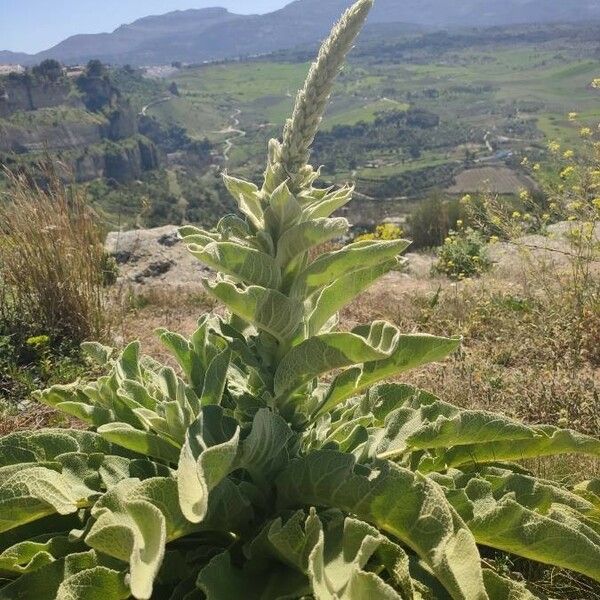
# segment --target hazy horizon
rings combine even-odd
[[[31,54],[45,50],[73,35],[80,34],[110,32],[121,25],[149,15],[162,14],[176,10],[221,6],[241,14],[264,13],[276,10],[288,4],[291,0],[149,0],[142,2],[127,0],[105,0],[100,4],[91,0],[74,0],[51,2],[44,0],[0,0],[0,49]]]

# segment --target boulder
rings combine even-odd
[[[149,288],[156,287],[179,287],[191,291],[202,288],[201,281],[210,271],[190,254],[178,236],[176,226],[169,225],[164,227],[115,232],[109,233],[106,242],[106,250],[118,263],[120,283]]]

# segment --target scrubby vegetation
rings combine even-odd
[[[89,426],[87,431],[72,428],[17,431],[0,439],[0,595],[5,598],[75,599],[175,598],[421,598],[467,600],[527,600],[549,596],[597,598],[600,569],[599,487],[590,464],[600,456],[600,439],[569,429],[571,414],[561,414],[559,427],[518,420],[519,398],[513,398],[514,416],[467,406],[476,385],[502,389],[499,382],[465,369],[468,358],[460,354],[441,369],[453,369],[456,377],[440,376],[436,391],[462,401],[457,406],[409,384],[385,383],[419,367],[452,356],[461,346],[461,338],[405,332],[382,319],[349,328],[338,323],[362,291],[395,269],[408,244],[389,227],[339,249],[327,249],[326,243],[348,233],[348,221],[331,215],[350,201],[352,188],[317,188],[318,172],[308,165],[310,151],[337,73],[373,1],[359,0],[344,16],[325,43],[285,127],[282,141],[272,140],[262,186],[226,175],[223,179],[241,214],[225,216],[212,231],[184,225],[179,233],[193,255],[217,273],[205,283],[206,292],[228,308],[227,315],[205,314],[189,338],[161,328],[158,335],[178,369],[141,355],[139,343],[129,344],[121,353],[95,342],[83,347],[105,374],[95,382],[55,386],[36,395],[41,402]],[[465,286],[441,309],[441,289],[418,308],[419,323],[438,330],[456,326],[467,312],[470,332],[506,368],[523,349],[533,370],[539,357],[570,347],[571,369],[593,358],[549,328],[539,335],[551,297],[523,297],[482,289],[483,303]],[[551,204],[568,197],[567,210],[596,215],[596,158],[560,171],[563,182],[579,173],[592,181],[561,188]],[[590,254],[567,251],[573,269],[565,280],[591,290]],[[555,470],[567,469],[563,454],[579,457],[578,481],[540,476],[540,464],[551,459]],[[495,198],[483,198],[471,218],[483,218],[500,230],[504,223]],[[565,315],[584,315],[579,294]],[[571,233],[570,240],[594,249],[592,238]],[[578,428],[595,433],[582,409]],[[530,325],[535,334],[523,341],[517,333]],[[557,282],[556,290],[571,296],[573,289]],[[526,220],[512,211],[510,222]],[[507,245],[519,243],[506,232]],[[498,407],[491,396],[486,409]],[[582,232],[596,222],[585,220]]]
[[[0,203],[0,399],[23,400],[35,389],[48,384],[65,382],[85,371],[79,351],[79,344],[88,339],[103,339],[108,330],[110,318],[107,309],[105,287],[114,281],[115,267],[104,251],[103,242],[104,233],[80,191],[66,189],[52,168],[47,166],[44,187],[24,175],[6,174],[8,182],[7,200]],[[0,410],[7,409],[2,402]]]

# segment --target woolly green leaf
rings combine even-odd
[[[73,429],[43,429],[34,431],[19,431],[0,438],[0,467],[14,464],[53,461],[57,456],[68,453],[98,454],[131,455],[117,446],[113,445],[96,433],[92,432]]]
[[[225,281],[221,281],[214,284],[205,283],[206,289],[214,296],[225,304],[232,313],[252,323],[257,327],[266,331],[280,340],[284,340],[292,335],[299,325],[303,310],[302,303],[288,298],[276,290],[268,289],[257,286],[250,286],[242,290],[233,284]]]
[[[257,187],[252,183],[223,174],[223,180],[225,185],[232,196],[237,202],[241,212],[248,217],[251,222],[256,228],[260,228],[264,226],[263,212],[260,200],[260,194]]]
[[[91,510],[94,521],[85,538],[86,544],[98,551],[130,564],[130,584],[132,593],[136,598],[144,600],[151,597],[154,580],[162,562],[166,543],[192,532],[193,528],[186,520],[178,506],[176,481],[172,478],[153,478],[143,482],[133,479],[124,480],[115,486],[98,501]]]
[[[412,595],[413,588],[408,567],[408,558],[405,552],[374,528],[356,519],[347,518],[341,522],[330,524],[325,532],[321,528],[318,541],[309,558],[309,573],[314,594],[316,600],[328,600],[333,597],[342,600],[354,600],[376,598],[384,600],[401,600],[404,596],[399,594],[377,574],[393,565],[392,573],[387,573],[397,583],[399,571],[403,570],[402,577],[406,584],[402,590]],[[379,553],[383,551],[387,564],[382,564]],[[370,568],[367,572],[367,562]]]
[[[138,381],[141,379],[140,360],[140,342],[132,342],[125,348],[116,363],[116,369],[121,379],[129,379]]]
[[[67,578],[62,582],[57,591],[56,600],[125,600],[130,597],[131,592],[129,588],[126,584],[124,574],[102,566],[98,566],[77,573]]]
[[[295,281],[292,290],[292,294],[303,297],[322,287],[329,285],[338,279],[342,277],[371,266],[378,265],[385,261],[396,257],[408,247],[410,242],[403,240],[381,241],[372,241],[368,240],[352,243],[339,250],[323,254],[306,268]]]
[[[465,465],[492,463],[500,461],[510,461],[572,453],[593,456],[600,456],[600,440],[592,437],[568,430],[563,430],[550,426],[534,426],[530,428],[534,435],[528,439],[515,439],[507,441],[486,442],[456,446],[440,453],[434,457],[425,457],[419,465],[419,469],[424,472],[443,470],[447,468]]]
[[[53,513],[64,515],[76,512],[81,504],[87,500],[88,495],[96,492],[87,489],[87,494],[80,489],[73,490],[63,474],[55,470],[39,466],[31,466],[23,468],[19,466],[0,478],[0,533]]]
[[[265,213],[265,219],[267,224],[267,228],[278,236],[284,231],[293,226],[300,218],[302,214],[302,210],[300,205],[296,199],[291,193],[285,181],[271,193],[269,199],[269,206]]]
[[[344,371],[334,379],[330,387],[323,403],[319,410],[319,414],[323,414],[350,397],[355,395],[367,387],[384,379],[396,376],[407,371],[444,358],[457,349],[462,341],[458,338],[446,338],[421,334],[400,335],[391,356]]]
[[[228,274],[236,280],[247,285],[255,285],[275,289],[279,288],[281,283],[281,271],[275,260],[266,253],[231,242],[212,242],[203,248],[192,243],[189,247],[191,254],[203,263],[221,273]]]
[[[255,480],[265,481],[276,472],[289,458],[287,446],[289,442],[295,435],[283,418],[268,409],[259,409],[254,417],[250,433],[242,443],[242,450],[240,456],[240,465],[246,468]]]
[[[5,586],[0,588],[0,600],[118,600],[124,600],[130,597],[131,593],[125,582],[124,574],[117,571],[101,565],[95,551],[80,553],[70,554],[21,577]]]
[[[374,525],[411,547],[425,562],[455,599],[472,600],[489,600],[484,588],[479,555],[474,539],[462,520],[445,499],[441,488],[436,483],[386,461],[376,462],[370,467],[356,465],[352,456],[330,451],[317,451],[292,462],[277,479],[278,498],[282,506],[295,507],[310,505],[336,507]]]
[[[197,377],[194,372],[197,366],[197,362],[194,355],[190,342],[180,334],[163,329],[158,329],[156,332],[162,344],[169,349],[181,367],[184,373],[193,384],[197,383]],[[202,377],[202,373],[200,373],[200,378]],[[153,408],[148,405],[147,408]]]
[[[115,349],[96,342],[83,342],[81,346],[82,351],[97,364],[100,366],[108,365]]]
[[[77,548],[76,545],[70,542],[67,536],[56,536],[44,541],[40,541],[30,540],[18,543],[4,550],[0,555],[0,577],[8,575],[22,574],[36,570],[52,562],[57,559],[76,552]]]
[[[483,572],[485,586],[491,600],[538,600],[538,597],[533,594],[521,583],[502,577],[490,569],[484,569]]]
[[[392,384],[378,389],[371,390],[369,403],[394,403],[393,410],[387,411],[384,427],[374,433],[373,444],[376,453],[381,457],[399,456],[416,450],[446,448],[477,443],[489,443],[533,438],[535,434],[532,428],[499,414],[476,410],[462,410],[441,401],[433,396],[419,393],[414,389],[408,395],[405,386],[396,386]]]
[[[318,375],[334,369],[360,363],[382,359],[388,357],[396,346],[399,334],[396,328],[382,321],[376,321],[368,328],[357,328],[351,333],[330,333],[317,336],[308,339],[291,349],[281,361],[277,369],[274,382],[275,394],[279,396],[291,392]]]
[[[200,400],[203,406],[210,405],[217,405],[221,403],[227,380],[227,373],[229,368],[231,357],[231,349],[226,349],[214,357],[209,366],[204,380],[204,384]]]
[[[349,225],[347,220],[343,218],[330,219],[322,218],[296,224],[284,232],[279,239],[277,246],[277,263],[282,267],[286,266],[293,259],[318,245],[344,235],[348,229]]]
[[[398,265],[398,260],[395,258],[390,260],[386,260],[377,265],[358,270],[350,274],[339,278],[319,292],[314,299],[314,304],[311,308],[307,328],[309,336],[318,334],[328,320],[380,277],[394,268]]]
[[[577,484],[573,489],[574,493],[578,494],[590,502],[600,511],[600,479],[594,479]]]
[[[204,518],[208,510],[209,493],[234,467],[238,452],[240,430],[235,420],[224,415],[223,410],[218,406],[204,406],[197,419],[188,429],[180,456],[177,474],[177,481],[181,511],[191,523],[200,523]]]
[[[307,205],[304,210],[307,217],[311,219],[323,218],[330,217],[333,213],[347,204],[352,198],[354,187],[345,186],[337,190],[329,192]]]
[[[143,455],[173,463],[177,463],[179,456],[179,448],[173,443],[162,437],[146,431],[141,431],[126,423],[112,423],[106,424],[98,428],[98,433],[105,439],[110,442]]]
[[[584,516],[571,507],[558,502],[565,501],[565,493],[518,475],[502,485],[482,478],[472,478],[460,494],[449,492],[448,497],[462,515],[478,543],[496,548],[534,560],[573,570],[600,581],[600,528],[593,521],[587,522]]]

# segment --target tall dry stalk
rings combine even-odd
[[[8,190],[0,202],[0,327],[10,334],[27,331],[77,343],[86,339],[103,337],[107,329],[104,287],[106,262],[101,230],[82,190],[65,186],[52,168],[46,168],[44,186],[25,175],[6,171]]]

